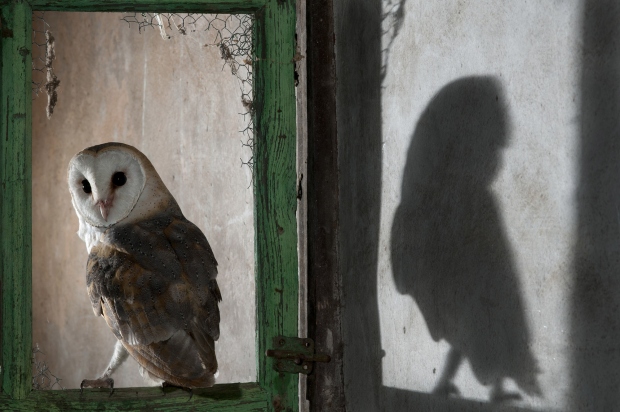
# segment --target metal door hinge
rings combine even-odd
[[[273,339],[273,346],[278,349],[270,349],[266,351],[266,356],[275,358],[274,369],[279,372],[311,374],[314,362],[330,362],[331,358],[326,354],[314,354],[314,341],[309,338],[302,338],[278,336]]]

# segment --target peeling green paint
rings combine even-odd
[[[12,31],[12,36],[2,37],[2,72],[1,109],[3,113],[0,143],[2,162],[0,169],[0,180],[2,184],[0,191],[0,263],[2,279],[2,360],[3,367],[2,382],[3,392],[16,399],[24,399],[30,392],[31,363],[30,358],[32,337],[31,292],[31,142],[31,55],[22,51],[31,45],[30,21],[32,13],[29,5],[24,3],[2,5],[3,31]]]

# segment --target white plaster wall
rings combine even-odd
[[[543,397],[525,396],[517,404],[538,409],[566,410],[570,404],[572,350],[569,317],[573,278],[573,250],[576,233],[576,189],[579,179],[580,89],[583,4],[579,1],[510,2],[448,0],[443,2],[403,1],[401,11],[391,2],[383,2],[382,72],[386,74],[381,83],[381,172],[380,194],[354,182],[362,176],[354,172],[361,161],[347,141],[365,143],[375,138],[365,136],[368,121],[363,104],[373,106],[372,93],[358,87],[372,84],[374,67],[359,39],[373,32],[374,1],[352,2],[336,1],[337,56],[339,71],[339,131],[342,178],[343,265],[345,298],[345,351],[375,355],[371,318],[356,310],[374,306],[371,286],[353,281],[355,260],[373,263],[368,250],[354,245],[372,238],[373,222],[364,220],[373,213],[363,208],[380,196],[376,296],[379,313],[382,386],[420,392],[433,391],[450,345],[432,340],[420,309],[410,295],[396,291],[390,253],[392,246],[391,234],[395,211],[401,201],[401,187],[409,150],[420,116],[439,91],[453,81],[472,76],[492,77],[500,87],[506,121],[506,145],[500,153],[500,164],[488,189],[497,206],[501,228],[511,255],[530,334],[530,349],[541,368],[538,377]],[[356,355],[344,360],[347,403],[352,410],[379,409],[367,400],[382,389],[363,386],[373,380],[363,376],[373,374],[372,365]],[[489,388],[479,384],[466,361],[454,379],[464,398],[488,400]],[[513,382],[507,382],[507,389],[516,390]],[[367,37],[367,49],[374,49]],[[400,24],[395,36],[394,23]]]
[[[78,220],[72,207],[66,181],[67,164],[74,154],[89,146],[109,141],[121,141],[135,146],[148,156],[188,219],[196,224],[207,236],[219,265],[218,283],[222,293],[220,335],[216,345],[220,373],[217,382],[246,382],[256,380],[255,336],[253,195],[250,168],[241,165],[241,159],[248,159],[251,154],[241,143],[246,138],[240,133],[246,126],[238,81],[224,64],[216,47],[204,47],[210,38],[199,31],[164,41],[157,30],[148,28],[142,33],[120,20],[121,13],[46,13],[46,19],[56,39],[55,72],[61,82],[55,112],[50,121],[45,118],[46,96],[42,95],[33,102],[33,339],[42,351],[38,356],[61,381],[65,388],[79,387],[80,380],[96,378],[103,372],[112,354],[115,338],[102,318],[95,317],[88,299],[85,282],[86,248],[77,235]],[[117,387],[145,385],[135,361],[129,359],[113,377]]]
[[[427,2],[410,0],[404,6],[404,22],[389,51],[382,101],[383,123],[381,216],[378,293],[382,347],[385,352],[383,363],[383,385],[431,392],[442,368],[449,346],[444,340],[438,343],[432,340],[421,313],[411,296],[398,293],[394,284],[390,256],[392,220],[400,201],[403,172],[417,120],[435,94],[448,83],[467,76],[493,76],[502,87],[508,123],[508,144],[503,151],[500,169],[491,185],[513,255],[532,336],[531,348],[539,363],[541,373],[539,377],[545,399],[525,397],[525,404],[563,409],[569,384],[567,372],[570,365],[567,316],[571,284],[571,249],[575,232],[574,193],[578,175],[577,150],[579,100],[574,99],[578,91],[579,71],[580,2],[525,2],[462,1]],[[456,383],[465,397],[487,399],[488,393],[465,364],[457,375]]]

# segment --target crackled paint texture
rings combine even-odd
[[[120,20],[120,13],[62,13],[48,12],[45,17],[56,40],[55,72],[61,82],[58,92],[58,103],[50,121],[45,118],[45,95],[33,101],[33,341],[44,353],[41,357],[66,388],[77,388],[82,379],[96,377],[103,372],[111,355],[115,339],[102,318],[95,317],[88,301],[85,283],[86,248],[76,233],[78,224],[66,185],[66,168],[71,157],[84,147],[108,141],[121,141],[135,146],[148,156],[187,217],[201,228],[209,240],[219,264],[218,282],[222,291],[220,339],[216,344],[220,373],[217,382],[256,382],[253,200],[250,169],[240,161],[249,158],[249,149],[242,147],[244,123],[239,84],[221,58],[217,47],[205,47],[206,36],[198,32],[164,41],[157,30],[148,28],[142,33]],[[137,365],[131,358],[114,375],[116,386],[145,386]]]
[[[510,378],[505,381],[506,390],[520,392],[522,399],[512,403],[528,410],[617,410],[620,406],[617,344],[620,340],[618,319],[620,243],[618,239],[618,143],[620,90],[620,8],[614,2],[566,1],[503,3],[488,1],[451,1],[438,3],[417,1],[342,0],[334,2],[338,77],[338,125],[341,180],[341,268],[344,283],[345,381],[348,407],[353,410],[415,410],[423,405],[434,410],[494,410],[488,403],[490,387],[474,368],[487,369],[487,379],[522,367],[543,396],[529,395]],[[446,401],[430,395],[443,371],[451,341],[460,345],[465,354],[486,359],[464,361],[453,380],[465,401]]]

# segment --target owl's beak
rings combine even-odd
[[[96,205],[99,205],[100,211],[104,221],[107,221],[107,218],[110,210],[112,206],[112,198],[108,198],[110,199],[103,199],[98,201]]]

